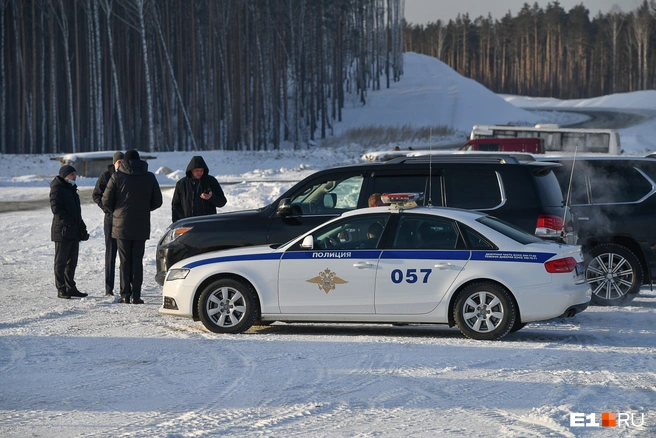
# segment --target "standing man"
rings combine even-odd
[[[115,282],[115,268],[117,252],[117,243],[116,239],[112,237],[112,212],[105,208],[102,203],[103,194],[111,177],[118,169],[123,160],[124,156],[122,152],[118,151],[113,154],[113,164],[108,166],[108,170],[102,173],[97,180],[92,196],[94,201],[104,212],[105,260],[105,296],[114,296],[113,290]]]
[[[223,207],[227,201],[219,183],[213,176],[209,175],[209,170],[202,156],[193,156],[186,169],[186,176],[179,180],[176,185],[172,200],[172,221],[175,222],[181,219],[189,217],[205,215],[216,214],[218,208]]]
[[[118,253],[120,264],[120,291],[121,297],[118,302],[122,303],[143,304],[141,297],[141,289],[143,281],[143,258],[145,250],[145,242],[150,238],[150,213],[162,205],[162,194],[155,175],[148,171],[148,164],[141,159],[137,150],[127,150],[124,156],[124,160],[110,179],[104,192],[102,199],[103,206],[112,213],[112,237],[117,240]]]
[[[82,293],[77,289],[74,277],[78,259],[80,241],[86,241],[89,237],[86,226],[81,215],[81,206],[76,184],[76,169],[70,165],[65,165],[60,168],[59,174],[51,181],[49,198],[53,217],[51,229],[51,240],[55,242],[55,256],[54,263],[55,283],[58,293],[58,298],[67,299],[74,297],[86,297],[88,293]]]

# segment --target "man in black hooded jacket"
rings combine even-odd
[[[79,241],[87,241],[89,237],[86,226],[82,218],[80,200],[75,182],[76,178],[76,169],[70,165],[65,165],[60,167],[59,174],[51,181],[49,198],[53,217],[51,229],[51,239],[55,244],[55,256],[54,263],[55,283],[59,298],[66,299],[73,297],[85,297],[89,294],[80,292],[77,288],[74,279],[75,272],[78,260],[79,248]]]
[[[145,250],[145,243],[150,237],[150,213],[162,205],[162,194],[157,180],[154,174],[148,171],[148,164],[140,158],[138,151],[134,150],[127,150],[117,172],[112,175],[103,194],[102,202],[104,207],[112,213],[112,237],[117,240],[120,265],[120,303],[144,304],[141,298],[141,289],[143,281],[143,258]]]
[[[223,207],[227,201],[223,191],[218,181],[213,176],[209,175],[209,170],[202,156],[193,156],[186,169],[186,176],[179,180],[176,185],[172,201],[172,221],[175,222],[181,219],[189,217],[205,215],[216,214],[218,208]]]

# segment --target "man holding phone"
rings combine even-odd
[[[216,209],[224,206],[227,201],[219,183],[213,176],[209,175],[209,170],[202,156],[193,156],[186,169],[186,176],[179,180],[176,185],[172,201],[172,221],[175,222],[184,218],[203,215],[216,214]]]

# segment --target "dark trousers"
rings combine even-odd
[[[124,298],[140,299],[141,295],[141,289],[143,281],[143,258],[145,250],[145,240],[135,240],[117,239],[118,253],[120,264],[120,295]]]
[[[115,269],[118,245],[117,247],[117,240],[111,237],[112,226],[111,217],[110,215],[109,221],[105,220],[104,223],[105,247],[105,292],[108,293],[113,292],[115,281]]]
[[[68,294],[72,291],[77,290],[74,278],[76,268],[78,260],[79,248],[79,241],[65,240],[61,242],[55,242],[55,255],[54,264],[55,282],[58,292]]]

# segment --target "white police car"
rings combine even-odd
[[[163,304],[159,312],[200,320],[208,330],[218,333],[238,333],[248,330],[256,321],[393,323],[457,325],[466,337],[483,340],[498,339],[530,322],[574,315],[588,307],[592,295],[585,280],[580,247],[546,242],[495,218],[477,212],[444,208],[412,208],[408,205],[399,207],[399,202],[413,200],[413,194],[385,195],[383,201],[393,202],[391,207],[377,207],[351,211],[283,245],[250,247],[207,253],[180,261],[169,269],[163,289]]]

